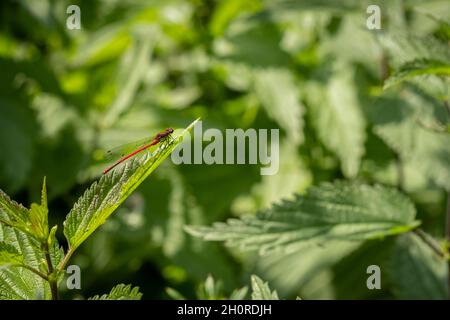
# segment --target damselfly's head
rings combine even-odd
[[[174,131],[174,129],[172,128],[166,128],[165,131],[167,134],[172,134]]]

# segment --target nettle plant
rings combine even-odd
[[[184,136],[195,124],[197,120],[169,143],[161,146],[151,154],[148,153],[139,158],[135,158],[109,174],[103,175],[98,182],[94,182],[88,190],[77,201],[63,222],[64,232],[69,247],[65,253],[55,236],[57,226],[50,227],[48,223],[48,215],[46,182],[44,177],[40,204],[32,203],[30,210],[12,200],[0,189],[0,299],[59,299],[59,287],[64,278],[69,261],[73,254],[86,239],[93,234],[120,205],[170,154],[182,141]],[[247,286],[236,290],[227,297],[222,289],[222,283],[209,276],[205,282],[199,285],[197,295],[201,299],[244,299],[247,294]],[[89,300],[139,300],[142,296],[138,288],[130,285],[118,284],[107,294],[92,296]],[[251,298],[257,300],[279,299],[276,291],[272,291],[267,282],[252,274],[251,281]],[[167,294],[174,299],[185,299],[175,289],[167,288]]]
[[[50,227],[48,223],[48,214],[46,184],[44,179],[40,204],[34,204],[28,209],[12,200],[0,189],[0,299],[59,299],[58,288],[64,278],[65,271],[72,255],[87,238],[92,235],[134,190],[152,173],[183,139],[184,134],[193,127],[195,122],[169,143],[162,145],[151,154],[147,153],[143,156],[130,161],[120,168],[100,178],[98,182],[94,182],[91,186],[77,201],[67,216],[64,222],[64,234],[68,244],[68,248],[66,252],[60,246],[55,236],[57,225]],[[120,284],[112,289],[110,293],[106,295],[93,297],[92,299],[140,299],[142,295],[137,288]]]

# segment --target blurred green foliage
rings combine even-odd
[[[264,209],[278,201],[306,191],[311,185],[342,178],[368,183],[379,183],[398,188],[413,200],[424,229],[439,240],[444,238],[446,192],[450,191],[449,79],[450,51],[448,45],[450,8],[447,1],[388,0],[384,1],[252,0],[94,1],[10,0],[0,2],[0,188],[21,204],[38,202],[43,175],[47,177],[50,221],[60,224],[84,189],[102,174],[104,152],[111,147],[154,134],[166,127],[181,128],[201,116],[204,128],[281,128],[279,174],[261,177],[257,166],[237,165],[174,165],[167,160],[79,250],[72,261],[82,268],[82,292],[65,290],[65,298],[106,293],[118,282],[138,285],[146,298],[168,298],[165,288],[169,287],[192,299],[209,274],[221,282],[220,296],[229,296],[234,289],[249,285],[250,274],[256,273],[284,298],[442,298],[445,294],[445,269],[416,235],[402,235],[398,239],[372,240],[359,243],[331,242],[325,247],[309,247],[286,254],[280,253],[262,257],[192,237],[184,231],[184,225],[204,225]],[[389,271],[381,291],[369,291],[365,286],[367,265],[376,264]],[[367,30],[367,4],[379,4],[382,11],[382,30]],[[76,3],[81,9],[81,30],[66,29],[67,6]],[[431,281],[409,286],[418,269],[407,267],[419,261],[423,264],[418,274],[431,273]],[[62,232],[56,234],[64,245]],[[198,294],[206,298],[217,294]]]

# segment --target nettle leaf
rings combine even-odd
[[[21,266],[16,265],[12,265],[7,268],[0,269],[0,299],[51,299],[49,283],[31,271]],[[32,237],[4,224],[0,224],[0,242],[8,244],[9,253],[18,253],[21,264],[40,270],[40,266],[45,262],[45,257],[42,251],[38,249],[39,245],[38,241]],[[50,254],[53,265],[59,264],[63,256],[62,248],[60,248],[58,243],[55,238],[50,249]],[[0,209],[0,219],[4,221],[7,217],[5,212]]]
[[[417,132],[415,139],[417,143],[412,152],[411,157],[407,160],[425,177],[433,181],[437,185],[446,189],[446,190],[450,190],[450,135],[445,133],[440,133],[434,132],[420,128]]]
[[[29,211],[29,216],[31,224],[32,231],[35,236],[42,241],[47,241],[49,232],[48,219],[47,195],[46,186],[46,179],[44,178],[42,190],[41,195],[41,204],[39,205],[33,203]]]
[[[111,289],[110,293],[101,295],[101,296],[97,295],[93,297],[89,298],[89,300],[140,300],[142,297],[142,293],[139,292],[139,287],[136,287],[132,288],[131,285],[119,284]]]
[[[277,288],[278,293],[284,296],[291,296],[299,293],[307,299],[335,299],[334,290],[339,289],[327,290],[331,285],[332,277],[325,281],[322,277],[323,274],[329,274],[330,269],[349,254],[362,245],[358,242],[353,242],[333,241],[323,248],[314,246],[306,247],[288,254],[281,253],[262,256],[258,257],[257,264],[257,273]],[[323,293],[324,291],[330,294]]]
[[[444,132],[437,132],[427,128],[427,123],[436,123],[433,106],[424,99],[420,99],[416,101],[416,105],[411,104],[418,96],[403,90],[402,95],[407,98],[409,103],[403,101],[396,98],[387,98],[379,99],[370,109],[371,119],[374,124],[374,132],[391,148],[398,154],[405,165],[412,168],[422,176],[436,185],[444,188],[450,191],[450,135]]]
[[[4,213],[4,217],[0,217],[0,222],[23,232],[30,236],[42,241],[47,241],[48,233],[48,218],[47,199],[45,182],[45,178],[44,180],[42,192],[42,205],[32,204],[30,210],[12,200],[0,189],[0,211]]]
[[[254,70],[254,89],[262,104],[269,116],[275,120],[283,128],[294,143],[300,143],[303,139],[303,121],[302,117],[304,112],[303,106],[300,102],[298,87],[292,74],[286,69],[271,69]]]
[[[403,32],[393,32],[389,33],[381,33],[377,35],[381,45],[386,51],[389,57],[389,61],[395,70],[399,70],[406,69],[406,74],[400,71],[400,77],[407,75],[411,76],[420,69],[428,70],[426,77],[418,75],[414,77],[409,77],[409,81],[435,96],[448,96],[448,79],[439,76],[438,74],[447,73],[450,62],[450,52],[446,41],[442,41],[432,36],[419,36]],[[397,76],[389,81],[396,81]],[[412,69],[416,70],[411,74]]]
[[[284,67],[288,66],[290,56],[279,46],[283,35],[278,26],[268,20],[262,21],[258,21],[250,19],[236,19],[228,27],[223,38],[217,39],[214,50],[216,55],[230,61],[242,63],[253,68]]]
[[[257,276],[252,274],[251,279],[252,295],[251,293],[252,300],[280,300],[276,291],[271,291],[271,290],[267,282],[263,282],[263,280]]]
[[[128,109],[140,85],[142,80],[146,74],[149,66],[149,58],[152,52],[154,43],[158,37],[158,29],[153,26],[149,27],[144,27],[140,28],[134,33],[136,38],[131,48],[122,63],[122,70],[123,70],[119,76],[118,82],[120,83],[118,96],[109,108],[103,119],[103,123],[106,127],[112,125],[123,112]]]
[[[69,213],[64,223],[64,234],[72,251],[74,250],[100,226],[119,206],[163,161],[183,139],[184,134],[194,126],[196,120],[169,144],[164,147],[161,146],[151,155],[147,153],[141,157],[134,158],[122,166],[108,174],[102,176],[99,181],[94,183],[75,204]]]
[[[247,294],[248,290],[248,286],[247,288],[246,286],[241,288],[233,290],[229,297],[229,300],[242,300],[246,299]]]
[[[0,242],[0,267],[4,266],[15,265],[21,265],[23,262],[23,258],[15,247],[4,242]]]
[[[332,76],[326,86],[316,82],[311,83],[307,85],[307,100],[310,106],[312,121],[320,139],[324,145],[336,154],[340,161],[342,170],[346,177],[355,177],[358,172],[361,159],[364,153],[365,131],[365,120],[357,96],[356,86],[353,79],[351,68],[339,68]]]
[[[379,238],[408,231],[416,227],[419,223],[415,219],[415,208],[409,199],[394,189],[378,186],[361,185],[342,181],[333,183],[326,183],[316,187],[312,187],[305,196],[298,196],[292,201],[285,201],[253,216],[244,216],[239,219],[229,219],[226,223],[222,222],[214,223],[211,227],[203,226],[187,226],[186,231],[195,236],[212,241],[224,241],[229,245],[248,250],[258,250],[261,254],[276,252],[293,252],[307,244],[312,243],[325,245],[331,240],[361,241],[366,239]]]
[[[430,74],[442,76],[450,76],[450,64],[440,61],[436,60],[424,59],[418,59],[411,61],[404,64],[389,77],[386,81],[384,85],[384,90],[404,81],[411,79],[418,76],[425,75],[430,75]]]
[[[448,299],[448,267],[445,259],[440,257],[426,244],[416,234],[405,234],[398,238],[394,254],[390,265],[388,269],[390,279],[393,285],[395,295],[400,299]]]
[[[399,67],[404,64],[413,61],[419,61],[423,59],[426,61],[440,61],[448,63],[450,62],[450,54],[447,44],[432,36],[419,36],[410,34],[403,32],[394,32],[390,33],[382,33],[378,34],[378,39],[383,48],[388,52],[394,66]]]
[[[0,223],[10,226],[30,235],[32,235],[31,222],[30,222],[28,209],[9,198],[9,196],[0,189],[0,212],[4,214],[0,218]]]
[[[216,300],[224,297],[222,292],[223,290],[223,282],[219,280],[218,281],[216,280],[209,274],[206,279],[204,283],[201,283],[197,290],[197,295],[200,299],[211,300]]]
[[[104,27],[95,32],[90,34],[89,38],[85,41],[71,58],[71,64],[75,67],[95,65],[109,60],[115,58],[122,53],[128,47],[132,40],[130,35],[125,30],[126,27],[121,24],[112,24]]]

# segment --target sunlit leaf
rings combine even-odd
[[[151,155],[147,153],[143,156],[134,158],[124,165],[101,177],[99,181],[94,183],[76,203],[68,215],[64,223],[64,233],[72,250],[74,250],[105,221],[134,190],[152,173],[183,139],[183,135],[193,126],[193,123],[170,143],[164,147],[160,147]]]
[[[409,79],[422,75],[429,75],[450,76],[450,64],[439,61],[433,60],[423,59],[415,60],[404,64],[394,73],[385,81],[384,88],[386,89]]]
[[[295,80],[288,70],[282,69],[263,69],[254,72],[255,81],[254,85],[256,93],[269,116],[275,120],[286,132],[289,137],[291,137],[293,143],[299,144],[303,139],[303,117],[304,109],[300,101],[298,86],[295,82]]]
[[[111,290],[109,294],[104,294],[100,296],[99,295],[89,298],[89,300],[140,300],[142,297],[142,293],[139,292],[139,287],[135,287],[133,288],[129,285],[120,284],[111,289]]]
[[[256,275],[252,275],[251,279],[252,295],[252,300],[279,300],[279,298],[277,292],[271,290],[267,282],[263,282],[263,280],[257,276]]]
[[[16,249],[15,247],[4,242],[0,242],[0,268],[6,265],[6,266],[11,265],[19,265],[23,263],[23,258],[20,254]]]
[[[48,283],[39,276],[27,269],[20,266],[13,265],[0,270],[0,299],[51,299],[50,289]],[[7,244],[10,252],[20,254],[14,259],[19,260],[21,265],[23,264],[33,268],[39,271],[42,264],[46,262],[43,252],[39,249],[39,245],[35,239],[19,231],[0,223],[0,241]],[[50,254],[53,265],[57,265],[61,260],[63,256],[63,252],[55,238],[50,249]],[[6,213],[0,209],[0,219],[4,221],[7,217]]]
[[[341,66],[335,73],[331,75],[326,87],[319,83],[311,83],[307,88],[307,100],[309,103],[312,116],[312,121],[322,142],[327,147],[336,154],[341,162],[341,167],[345,176],[351,178],[355,176],[358,172],[361,159],[364,153],[365,131],[365,121],[359,101],[354,80],[351,71]]]
[[[327,183],[310,189],[305,196],[298,196],[292,201],[284,201],[268,210],[260,212],[254,216],[244,216],[240,219],[229,219],[226,223],[220,222],[214,223],[211,227],[201,226],[187,226],[186,231],[193,235],[211,241],[224,241],[229,245],[248,250],[257,250],[261,253],[278,252],[292,252],[311,243],[326,245],[330,240],[354,240],[359,241],[367,239],[383,237],[408,231],[417,226],[418,222],[414,220],[415,214],[415,209],[409,199],[395,190],[379,186],[373,186],[354,184],[346,182],[337,182],[333,184]]]

